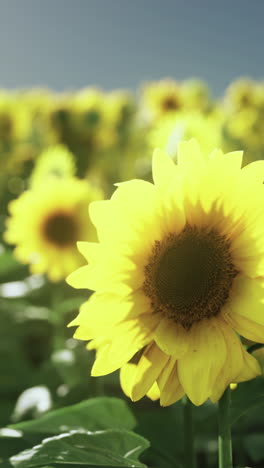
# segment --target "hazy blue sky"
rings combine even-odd
[[[205,79],[212,88],[215,94],[220,94],[228,83],[237,76],[248,75],[258,79],[264,78],[264,55],[263,51],[264,35],[264,0],[0,0],[0,86],[11,88],[18,87],[47,86],[57,90],[82,87],[91,84],[96,84],[107,89],[120,87],[135,89],[138,84],[146,80],[171,76],[179,80],[195,76]]]

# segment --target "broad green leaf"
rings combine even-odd
[[[77,464],[82,466],[93,467],[99,466],[118,467],[144,468],[146,466],[138,461],[138,457],[149,445],[148,441],[140,436],[131,432],[123,430],[107,430],[109,431],[87,432],[78,432],[74,431],[43,440],[41,444],[14,456],[9,460],[14,468],[32,468],[52,464]]]
[[[96,397],[68,407],[52,411],[35,420],[18,423],[9,427],[23,432],[34,433],[58,434],[62,432],[66,432],[72,430],[87,430],[92,431],[112,428],[116,429],[120,428],[129,429],[133,429],[136,424],[135,418],[123,400],[115,398],[101,397]]]
[[[238,387],[232,393],[231,410],[231,414],[230,418],[231,424],[237,421],[240,417],[244,416],[248,412],[258,407],[263,409],[264,405],[264,377],[260,377],[255,379],[245,382],[238,384]]]

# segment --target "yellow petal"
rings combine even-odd
[[[154,337],[155,341],[162,351],[169,355],[179,358],[183,356],[187,352],[189,342],[188,337],[188,333],[180,324],[176,324],[173,320],[163,318],[155,330]]]
[[[249,353],[244,349],[243,348],[243,352],[244,364],[242,368],[242,369],[236,378],[235,382],[241,382],[253,379],[254,378],[261,375],[261,368],[259,363],[256,358]]]
[[[112,331],[112,335],[111,337],[112,341],[104,352],[103,356],[101,352],[95,362],[91,372],[93,376],[105,375],[121,367],[126,363],[140,350],[152,340],[153,330],[157,323],[157,319],[150,314],[149,316],[142,316],[137,319],[125,321],[116,325]]]
[[[130,397],[131,399],[131,390],[133,383],[136,371],[136,369],[137,365],[132,363],[126,363],[120,370],[120,384],[122,389],[126,396]],[[149,398],[154,401],[159,399],[160,397],[160,392],[156,382],[154,382],[154,383],[146,395]]]
[[[154,152],[153,156],[152,167],[153,180],[155,185],[165,187],[169,183],[170,183],[172,178],[176,175],[176,167],[172,159],[165,152],[158,148]]]
[[[235,329],[240,335],[250,340],[255,342],[264,343],[264,326],[250,320],[240,315],[233,313],[225,316],[225,320],[229,323],[231,327]]]
[[[225,319],[232,327],[236,329],[239,334],[251,340],[263,343],[264,341],[264,287],[262,278],[251,279],[241,275],[234,280],[234,282],[230,299],[224,308],[223,312]]]
[[[159,399],[160,397],[160,393],[159,388],[156,382],[154,382],[154,383],[150,389],[147,393],[146,396],[152,400],[153,401],[155,401]]]
[[[79,315],[72,321],[70,325],[73,326],[79,325],[89,327],[89,326],[93,329],[98,328],[98,332],[103,334],[106,332],[106,328],[126,319],[130,320],[139,316],[140,315],[150,312],[150,301],[140,289],[130,295],[124,297],[109,293],[95,293],[81,306]]]
[[[226,153],[223,157],[224,163],[229,166],[228,167],[229,170],[240,170],[242,165],[243,159],[243,151],[234,151],[232,152]]]
[[[93,271],[94,271],[90,266],[86,265],[85,265],[70,274],[66,279],[67,283],[71,286],[78,289],[90,289],[89,286],[91,286],[90,282],[90,278],[93,278]]]
[[[102,262],[96,262],[96,265],[87,265],[80,268],[75,271],[68,276],[67,279],[68,284],[76,288],[89,289],[95,291],[106,291],[115,293],[121,295],[125,295],[138,288],[144,283],[144,272],[136,268],[135,264],[129,258],[120,256],[115,263],[107,263],[107,258],[103,267]]]
[[[231,298],[229,302],[227,307],[230,308],[231,312],[242,316],[246,318],[259,324],[264,326],[264,278],[248,278],[240,274],[235,280],[232,289],[231,294]]]
[[[177,363],[175,363],[161,391],[160,400],[161,407],[162,406],[168,406],[174,403],[180,399],[184,396],[184,391],[178,377],[177,367]]]
[[[134,380],[136,369],[136,364],[130,363],[128,363],[121,367],[120,372],[120,384],[122,389],[126,396],[130,397],[131,399],[131,393],[132,385]]]
[[[262,160],[258,160],[260,161],[255,161],[249,164],[242,168],[241,175],[247,182],[250,178],[253,184],[262,184],[264,180],[264,161]]]
[[[100,251],[100,244],[98,243],[86,242],[80,241],[76,243],[79,251],[85,258],[89,263],[95,261]]]
[[[227,323],[220,319],[218,321],[219,328],[222,332],[226,343],[227,352],[226,359],[221,371],[218,376],[213,386],[212,392],[210,396],[211,400],[214,402],[218,401],[227,387],[231,382],[236,382],[237,375],[240,373],[244,364],[243,353],[243,348],[242,344],[234,331],[230,327]]]
[[[164,368],[160,374],[157,380],[158,385],[161,392],[163,391],[163,389],[167,382],[173,370],[176,363],[176,358],[172,357],[170,357]]]
[[[213,385],[222,368],[226,358],[226,345],[222,334],[218,327],[217,319],[205,320],[193,325],[189,332],[190,336],[190,345],[186,354],[178,362],[178,373],[180,382],[186,393],[192,402],[196,405],[200,405],[205,402],[212,392]]]
[[[151,343],[144,352],[139,361],[136,370],[134,378],[134,382],[132,386],[131,395],[133,401],[136,401],[142,398],[150,389],[156,380],[158,376],[168,361],[169,357],[160,350],[155,343]]]
[[[159,205],[157,195],[157,191],[154,185],[147,182],[135,180],[120,184],[114,193],[110,201],[97,202],[91,203],[89,209],[92,222],[96,225],[98,233],[99,240],[111,244],[125,244],[131,247],[133,252],[136,250],[144,251],[152,247],[153,242],[160,239],[162,234],[162,221],[159,222]]]
[[[179,142],[178,146],[177,157],[179,166],[190,168],[192,171],[202,166],[203,167],[205,163],[205,159],[201,152],[200,147],[196,139],[192,139],[188,141],[183,141]]]
[[[119,361],[114,361],[109,358],[109,354],[110,344],[107,344],[99,349],[96,355],[96,358],[91,371],[91,375],[94,376],[103,376],[115,371],[127,362],[126,356],[124,356],[124,360],[120,357]],[[129,356],[128,361],[130,358]]]

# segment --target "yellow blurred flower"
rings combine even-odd
[[[98,350],[92,372],[94,376],[107,374],[121,367],[121,383],[126,393],[135,401],[150,393],[156,397],[158,385],[161,405],[170,405],[186,394],[195,405],[200,405],[208,398],[216,402],[228,385],[253,378],[261,373],[257,360],[246,352],[237,334],[258,342],[264,342],[264,249],[262,240],[264,232],[264,162],[259,161],[241,169],[242,151],[225,155],[219,150],[214,150],[209,157],[202,154],[196,141],[180,142],[177,165],[161,150],[155,150],[153,161],[153,184],[139,180],[134,180],[120,184],[110,200],[93,203],[90,207],[91,219],[97,229],[99,243],[79,242],[79,249],[89,263],[69,276],[68,281],[73,287],[90,289],[96,291],[81,308],[79,316],[70,324],[77,327],[75,338],[91,341],[89,347]]]
[[[41,183],[47,183],[47,179],[54,178],[66,178],[73,177],[76,171],[74,157],[72,153],[63,145],[56,145],[45,150],[41,153],[37,159],[34,169],[31,174],[30,180],[30,184],[32,187],[40,184]]]
[[[30,264],[31,273],[46,273],[51,281],[58,281],[64,278],[71,272],[83,263],[80,255],[77,250],[76,244],[77,240],[83,240],[88,238],[93,242],[96,238],[95,229],[91,223],[88,214],[88,205],[91,201],[102,199],[102,193],[90,186],[88,182],[72,178],[65,179],[51,178],[44,184],[40,184],[24,192],[20,197],[9,204],[10,216],[7,221],[7,229],[4,235],[6,241],[15,245],[14,254],[19,261]]]
[[[150,118],[158,118],[167,114],[174,114],[181,110],[184,105],[182,89],[180,84],[173,80],[169,79],[165,79],[160,81],[147,83],[144,87],[142,91],[142,105],[145,110],[146,114],[149,114]]]
[[[208,87],[203,81],[196,79],[192,79],[182,82],[182,91],[184,99],[184,105],[186,109],[190,110],[194,110],[207,111],[212,104],[210,95]]]
[[[236,80],[230,84],[226,91],[226,97],[225,95],[226,104],[230,107],[237,109],[237,110],[256,106],[258,102],[258,94],[257,87],[256,83],[252,80],[248,78],[241,78]]]
[[[194,137],[198,142],[203,153],[208,154],[216,147],[219,147],[221,142],[222,120],[222,116],[220,111],[216,110],[207,114],[196,111],[191,113],[183,112],[179,114],[176,119],[174,116],[168,116],[157,121],[148,134],[149,147],[153,150],[157,147],[161,147],[166,148],[167,153],[172,157],[176,157],[177,145],[180,140],[187,140]]]
[[[12,142],[16,143],[22,140],[27,137],[29,132],[30,126],[30,118],[28,110],[21,102],[18,94],[13,93],[9,93],[3,90],[0,93],[0,150],[4,149],[3,145],[7,142]]]

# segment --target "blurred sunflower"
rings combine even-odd
[[[206,114],[196,111],[191,113],[183,112],[176,117],[172,116],[168,116],[156,122],[148,133],[148,141],[149,145],[152,150],[158,147],[162,147],[166,148],[166,152],[172,157],[176,156],[177,143],[182,140],[187,140],[194,137],[198,142],[202,151],[206,154],[210,153],[214,148],[219,146],[221,141],[222,119],[222,113],[216,109],[212,112]]]
[[[30,127],[30,118],[28,110],[23,104],[19,98],[19,94],[15,94],[9,93],[3,90],[0,90],[0,135],[1,147],[8,142],[17,142],[27,138]]]
[[[32,171],[30,179],[30,186],[36,186],[43,182],[46,183],[48,178],[52,177],[63,178],[70,178],[74,176],[76,171],[74,157],[72,153],[68,150],[66,146],[59,144],[51,147],[45,150],[41,153],[37,159],[34,170]]]
[[[87,181],[82,181],[72,178],[61,179],[57,178],[49,178],[46,184],[40,184],[25,192],[17,199],[8,204],[11,216],[7,221],[7,229],[4,235],[6,241],[16,245],[14,253],[17,259],[23,263],[30,263],[31,273],[46,273],[51,281],[58,281],[64,278],[72,271],[83,263],[80,255],[76,247],[77,240],[89,237],[91,241],[96,239],[96,234],[88,215],[88,205],[91,201],[102,199],[102,194],[96,189],[90,186]]]
[[[180,110],[184,107],[184,102],[182,89],[180,84],[173,80],[169,79],[165,79],[158,82],[151,82],[145,85],[143,89],[142,96],[142,105],[146,112],[150,114],[151,118],[158,118],[166,115],[167,114],[174,114]]]
[[[248,78],[241,78],[231,83],[231,85],[227,88],[225,97],[226,105],[234,109],[239,110],[247,108],[254,107],[258,104],[258,97],[259,93],[257,84],[252,80]]]
[[[182,82],[182,92],[183,94],[185,107],[189,110],[194,110],[207,111],[212,104],[212,100],[210,94],[208,86],[202,81],[198,79],[190,79]]]
[[[217,401],[229,383],[251,379],[261,373],[256,359],[246,352],[236,332],[256,342],[264,342],[264,249],[263,242],[264,162],[255,162],[241,169],[242,152],[224,154],[219,150],[214,150],[209,157],[204,156],[195,140],[179,144],[177,166],[162,150],[155,150],[153,162],[153,184],[138,179],[120,184],[110,200],[93,203],[90,207],[90,216],[98,231],[99,243],[79,243],[79,248],[90,264],[72,273],[68,279],[69,284],[78,288],[88,288],[97,292],[81,308],[79,316],[70,324],[78,327],[74,337],[85,340],[92,340],[89,346],[97,349],[97,357],[92,370],[94,376],[105,375],[121,367],[121,382],[125,391],[134,400],[138,400],[150,391],[155,393],[158,385],[161,405],[170,405],[186,394],[195,405],[200,405],[208,398]]]

